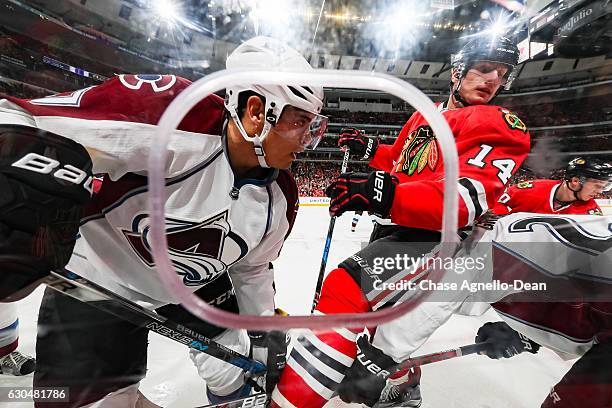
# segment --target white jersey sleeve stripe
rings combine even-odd
[[[353,364],[353,359],[338,351],[325,343],[316,337],[312,331],[306,330],[303,336],[317,349],[321,352],[333,359],[337,361],[348,368]]]
[[[331,390],[324,386],[318,381],[305,369],[301,365],[297,364],[294,360],[290,358],[287,363],[288,366],[292,368],[307,385],[318,394],[323,398],[328,400],[331,399],[335,392]]]
[[[357,336],[357,334],[352,332],[349,330],[345,328],[337,328],[332,330],[347,340],[354,342],[356,342]],[[325,314],[317,310],[316,309],[313,313],[313,314],[318,315],[323,315]]]
[[[486,192],[484,186],[479,181],[468,178],[461,178],[458,182],[458,189],[460,196],[465,204],[468,211],[468,225],[474,222],[474,220],[484,214],[488,209],[488,205],[486,199]]]
[[[283,408],[298,408],[294,405],[283,396],[281,392],[278,391],[278,388],[275,388],[272,394],[272,400],[278,405]]]
[[[322,362],[318,357],[319,356],[314,355],[299,342],[297,342],[292,350],[291,355],[292,357],[296,353],[300,355],[304,359],[308,365],[310,365],[316,369],[320,373],[336,383],[340,383],[344,379],[344,374],[337,371],[331,367]]]

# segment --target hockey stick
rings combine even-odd
[[[454,349],[437,352],[414,357],[405,360],[398,364],[395,368],[396,371],[413,367],[420,366],[467,355],[480,353],[488,348],[489,342],[484,342],[482,343],[478,343],[462,346]]]
[[[328,258],[331,242],[337,216],[332,216],[330,220],[326,239],[321,263],[318,276],[314,294],[313,303],[311,309],[311,314],[317,306],[319,300],[320,294],[325,273],[326,266]],[[345,173],[347,169],[348,165],[349,156],[350,152],[348,148],[345,150],[341,169],[341,173]]]
[[[217,358],[251,373],[251,377],[256,377],[265,373],[266,369],[265,365],[246,356],[228,348],[195,331],[162,316],[112,292],[72,272],[64,270],[51,271],[49,276],[44,279],[42,283],[55,290],[141,327],[145,327],[154,332],[178,342],[196,350]]]
[[[484,351],[488,343],[484,343],[472,344],[459,347],[454,349],[437,352],[411,358],[403,361],[394,367],[396,371],[413,367],[425,365],[454,358],[479,353]],[[196,408],[261,408],[266,407],[267,397],[266,393],[258,393],[245,398],[218,404],[214,404]]]

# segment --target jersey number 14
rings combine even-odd
[[[511,159],[495,159],[490,162],[490,164],[495,167],[499,170],[497,176],[505,186],[513,175],[513,171],[516,165],[515,161]],[[480,144],[480,150],[475,157],[471,158],[467,161],[468,164],[473,165],[480,168],[484,168],[486,164],[484,160],[489,154],[493,150],[492,146],[485,144]]]

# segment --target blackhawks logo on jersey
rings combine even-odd
[[[589,215],[594,215],[603,216],[603,212],[598,208],[594,209],[587,210]]]
[[[395,169],[396,172],[403,172],[409,176],[413,175],[416,171],[419,175],[427,166],[433,172],[437,166],[439,157],[437,142],[433,131],[429,126],[423,125],[414,130],[407,138],[404,145],[398,162]]]
[[[510,129],[515,130],[519,130],[526,134],[527,128],[524,122],[515,114],[508,110],[503,108],[499,108],[499,110],[502,114],[503,119]]]

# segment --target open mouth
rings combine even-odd
[[[490,91],[488,89],[478,88],[476,90],[480,95],[485,96],[485,97],[490,95]]]

